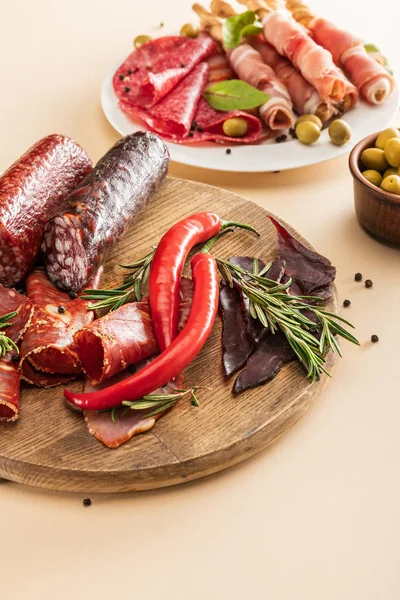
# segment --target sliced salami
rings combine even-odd
[[[6,288],[0,284],[0,316],[13,312],[17,312],[17,314],[12,320],[12,324],[6,329],[7,335],[12,341],[17,342],[22,336],[29,325],[33,311],[33,307],[31,302],[27,297],[13,289]]]
[[[132,221],[141,211],[165,179],[169,164],[169,154],[164,142],[157,136],[148,132],[137,132],[119,140],[96,165],[92,171],[67,199],[62,211],[47,223],[42,247],[45,254],[46,267],[49,278],[59,289],[76,292],[84,287],[99,267],[106,260],[114,245],[125,232]]]
[[[184,137],[189,133],[194,116],[197,109],[198,103],[208,78],[208,67],[206,63],[202,62],[195,67],[171,92],[150,109],[146,110],[135,107],[123,101],[120,102],[120,106],[125,113],[134,118],[138,117],[144,121],[149,128],[162,135]]]
[[[18,370],[18,364],[12,361],[11,353],[0,359],[0,421],[14,421],[18,418],[20,402],[20,376]]]
[[[27,294],[34,306],[34,311],[31,323],[24,336],[21,346],[21,357],[20,368],[22,376],[28,382],[43,387],[51,387],[60,383],[65,383],[79,375],[82,371],[80,363],[73,340],[74,334],[83,327],[91,322],[94,317],[93,312],[88,310],[91,303],[78,297],[72,298],[67,294],[60,291],[53,286],[42,269],[35,269],[26,280]],[[91,280],[91,287],[96,288],[99,282],[100,272]]]
[[[154,105],[169,92],[199,63],[215,52],[217,45],[208,35],[202,35],[195,39],[191,39],[184,36],[167,36],[152,40],[141,46],[132,53],[117,70],[114,76],[113,83],[116,94],[119,98],[132,105],[148,108]]]
[[[0,179],[0,282],[9,288],[22,280],[33,264],[40,249],[45,223],[60,210],[64,200],[89,172],[92,167],[91,161],[83,149],[72,139],[59,135],[51,135],[39,141],[8,169]]]

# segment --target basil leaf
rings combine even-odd
[[[255,35],[261,32],[262,28],[261,23],[257,22],[257,25],[254,24],[256,20],[256,14],[252,11],[247,11],[241,14],[229,17],[224,21],[222,29],[223,41],[224,48],[230,49],[235,48],[245,36]]]
[[[251,109],[260,106],[269,100],[269,95],[256,89],[242,80],[234,79],[220,82],[209,88],[204,91],[203,96],[214,109],[222,111],[241,110]]]

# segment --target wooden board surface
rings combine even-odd
[[[81,415],[69,408],[63,399],[62,387],[45,390],[24,386],[21,398],[22,406],[20,420],[14,423],[0,425],[0,477],[30,485],[57,490],[87,492],[116,492],[140,490],[167,486],[199,478],[230,466],[260,451],[287,431],[310,407],[329,379],[324,376],[320,382],[309,385],[298,363],[287,364],[272,382],[234,397],[231,393],[234,377],[227,381],[223,375],[221,359],[221,321],[219,317],[207,343],[196,360],[186,371],[185,386],[211,386],[211,391],[199,391],[200,408],[193,407],[185,400],[157,422],[151,431],[137,436],[116,450],[110,450],[90,435]],[[216,211],[221,217],[254,224],[261,233],[260,239],[243,231],[228,235],[219,241],[213,253],[225,258],[233,254],[257,256],[268,260],[275,255],[276,233],[261,207],[227,191],[202,184],[169,178],[137,222],[115,248],[107,265],[103,281],[105,288],[121,282],[122,272],[117,263],[128,263],[144,254],[170,226],[187,215],[204,210]],[[331,353],[327,358],[328,370],[332,370],[335,358]],[[82,381],[69,384],[70,389],[82,390]],[[337,301],[333,299],[329,308],[337,312]],[[302,242],[302,237],[291,229]]]

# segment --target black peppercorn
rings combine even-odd
[[[365,287],[367,288],[371,288],[373,286],[373,282],[369,279],[365,280]]]
[[[188,135],[189,137],[193,137],[193,132],[191,131],[189,131]]]
[[[195,130],[197,125],[195,120],[193,120],[191,124],[190,130],[193,131]]]
[[[90,498],[85,498],[83,501],[83,506],[85,506],[86,507],[91,506],[92,502]]]
[[[343,302],[343,306],[347,308],[347,306],[348,308],[351,304],[350,300],[346,299]]]
[[[17,354],[13,354],[11,358],[12,361],[17,363],[18,362],[20,361],[20,356]]]
[[[123,80],[124,79],[124,75],[122,74],[120,74],[119,77],[120,80]]]
[[[130,68],[127,72],[128,75],[131,75],[132,74],[132,70]]]
[[[181,68],[185,68],[185,64],[183,63],[181,63],[180,66]]]
[[[231,154],[231,149],[229,148],[227,148],[225,152],[227,153],[225,154]]]
[[[379,337],[375,334],[374,333],[371,337],[371,341],[372,343],[376,343],[379,342]]]
[[[73,300],[77,298],[77,293],[72,291],[71,290],[68,294],[69,298]]]
[[[127,86],[124,88],[124,92],[128,93],[130,90],[131,89]]]
[[[61,305],[59,306],[58,307],[58,313],[61,314],[65,313],[66,311],[66,310],[65,306]]]
[[[288,135],[284,134],[279,137],[281,137],[281,141],[283,142],[287,140],[287,136]]]
[[[362,280],[362,274],[360,273],[356,273],[354,277],[355,281],[359,282],[360,281]]]
[[[203,127],[201,126],[197,126],[197,130],[198,132],[202,132],[203,131]]]
[[[275,138],[275,142],[278,143],[282,142],[281,141],[281,137],[279,136]]]

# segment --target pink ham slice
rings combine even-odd
[[[234,78],[235,74],[232,69],[230,65],[229,61],[225,53],[222,48],[219,48],[217,52],[206,60],[209,68],[208,87],[220,81],[225,81]]]
[[[285,85],[277,76],[272,68],[264,62],[260,53],[247,43],[243,43],[228,53],[229,60],[232,67],[240,79],[269,95],[269,100],[259,108],[261,117],[270,129],[275,130],[286,129],[292,127],[295,121],[295,116],[293,112],[293,107],[288,90]]]
[[[355,85],[361,94],[369,103],[380,104],[386,101],[394,89],[394,79],[381,64],[377,62],[367,53],[361,40],[355,36],[342,30],[327,20],[317,17],[310,22],[309,28],[315,41],[332,53],[335,63],[343,68],[346,74]]]
[[[21,356],[20,369],[23,378],[30,383],[43,387],[51,387],[68,381],[79,375],[82,371],[80,363],[73,340],[74,334],[84,326],[92,322],[94,317],[93,312],[88,310],[90,302],[79,298],[71,299],[67,293],[62,292],[53,286],[42,269],[36,269],[31,272],[26,281],[27,294],[34,306],[34,311],[32,320],[23,338],[21,346]],[[97,288],[101,273],[101,268],[94,278],[90,282],[89,287]]]
[[[18,364],[12,360],[12,353],[8,353],[5,357],[0,358],[0,420],[10,421],[14,421],[18,418],[19,412],[20,386],[20,377],[18,369]],[[17,314],[12,320],[12,325],[5,330],[7,335],[12,341],[17,342],[21,337],[28,326],[32,317],[33,308],[30,300],[23,295],[12,289],[6,288],[0,285],[0,316],[4,315],[10,312],[17,312]]]
[[[332,55],[325,49],[317,44],[308,34],[304,27],[295,21],[287,11],[277,10],[268,13],[263,20],[263,31],[265,38],[281,55],[286,56],[301,73],[306,80],[315,87],[323,100],[329,104],[341,102],[345,95],[345,82],[341,73],[333,62]]]
[[[167,95],[154,106],[148,110],[135,107],[122,100],[119,102],[121,107],[128,115],[139,118],[146,123],[149,128],[162,135],[183,137],[188,134],[198,105],[199,100],[208,78],[208,67],[206,63],[202,62],[195,67],[191,73],[184,79]]]
[[[187,76],[194,67],[213,53],[217,47],[216,42],[207,35],[201,35],[195,39],[190,39],[184,36],[167,36],[152,40],[141,46],[133,52],[116,71],[113,81],[114,89],[118,97],[129,104],[146,108],[153,106]]]

